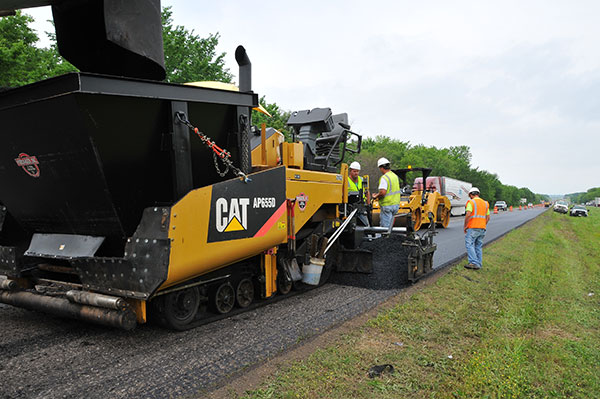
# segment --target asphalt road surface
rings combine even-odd
[[[434,267],[439,267],[467,255],[464,245],[464,234],[463,230],[464,222],[464,218],[460,217],[452,217],[447,229],[439,229],[434,241],[437,245],[437,250],[434,256]],[[511,230],[521,225],[535,217],[549,208],[540,207],[525,210],[501,211],[497,214],[491,214],[484,241],[484,245],[499,238]]]
[[[202,393],[222,383],[230,376],[241,373],[247,367],[264,361],[310,337],[365,312],[401,290],[399,289],[375,289],[334,284],[328,284],[317,289],[226,319],[199,327],[190,331],[176,333],[151,325],[142,326],[131,332],[125,332],[45,315],[0,304],[0,398],[127,398],[202,397]],[[465,255],[462,218],[451,219],[449,228],[440,231],[434,240],[439,245],[433,261],[437,268]],[[492,216],[485,241],[489,242],[540,214],[545,208],[523,211],[504,212]]]

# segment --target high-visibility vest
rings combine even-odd
[[[361,192],[362,194],[362,201],[366,203],[366,193],[364,193],[363,188],[363,178],[360,176],[358,176],[358,181],[356,184],[349,176],[348,179],[348,195],[351,196],[356,196],[361,197]]]
[[[471,202],[473,207],[472,213],[467,225],[467,228],[475,228],[486,229],[487,219],[486,221],[489,208],[489,203],[486,201],[478,197],[471,199],[466,203]]]
[[[399,204],[401,199],[401,195],[399,179],[397,175],[391,171],[389,171],[380,177],[379,181],[381,184],[381,179],[385,179],[387,182],[387,191],[385,196],[379,202],[380,206],[385,206]]]

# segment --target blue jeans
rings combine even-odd
[[[393,205],[382,206],[381,208],[380,215],[380,226],[383,227],[389,227],[391,223],[393,223],[394,216],[397,212],[399,208],[399,204],[395,204]]]
[[[485,236],[486,230],[477,228],[468,228],[465,237],[465,244],[469,263],[482,267],[482,252],[483,240]]]

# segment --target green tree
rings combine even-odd
[[[506,201],[507,205],[512,206],[517,206],[519,203],[519,199],[518,188],[514,186],[510,185],[506,185],[502,187],[502,200]]]
[[[407,153],[411,147],[409,142],[405,142],[387,137],[388,136],[379,135],[374,138],[367,137],[363,139],[361,153],[352,158],[361,164],[361,175],[368,175],[371,188],[377,187],[377,183],[381,175],[377,165],[377,160],[382,157],[386,158],[390,161],[393,168],[399,168],[406,167],[405,163],[406,159]]]
[[[484,170],[480,170],[476,168],[471,171],[470,175],[466,181],[470,182],[480,190],[481,196],[492,204],[498,200],[502,200],[502,198],[499,198],[499,194],[498,190],[501,184],[496,175]]]
[[[372,182],[376,182],[381,174],[376,166],[377,159],[384,157],[390,160],[393,168],[405,168],[409,165],[416,167],[427,167],[432,168],[432,176],[446,176],[469,182],[480,189],[482,196],[492,204],[498,200],[504,200],[509,205],[518,205],[520,198],[527,198],[528,202],[536,203],[547,196],[532,193],[528,188],[519,188],[502,184],[497,175],[471,166],[472,155],[468,146],[455,146],[447,148],[438,148],[434,146],[414,145],[384,136],[378,136],[374,138],[366,138],[363,142],[363,151],[352,159],[359,161],[362,167],[361,174],[368,174]],[[407,176],[409,185],[418,174],[413,172]]]
[[[600,196],[600,187],[594,187],[596,188],[591,188],[584,192],[567,194],[566,197],[568,197],[572,203],[585,203],[591,201],[595,198]]]
[[[266,127],[271,127],[276,129],[283,133],[287,141],[291,140],[292,131],[286,124],[290,116],[290,111],[284,111],[275,103],[268,103],[263,95],[258,102],[272,115],[270,117],[258,111],[254,110],[252,113],[252,124],[256,126],[260,129],[262,123],[265,123]]]
[[[16,87],[31,83],[61,74],[75,69],[72,65],[62,59],[59,55],[55,45],[49,48],[39,48],[35,46],[39,39],[34,30],[29,26],[33,21],[32,17],[19,11],[15,15],[0,18],[0,87]]]
[[[164,7],[162,11],[163,36],[166,73],[166,81],[173,83],[183,83],[197,81],[218,81],[231,83],[232,75],[225,66],[224,59],[226,53],[217,54],[216,49],[220,37],[218,33],[210,35],[206,38],[202,38],[182,26],[173,26],[171,7]]]
[[[30,64],[39,62],[40,56],[33,45],[39,40],[35,32],[27,25],[34,20],[18,11],[15,16],[11,16],[0,18],[0,86],[5,87],[19,86],[31,82],[37,77],[29,66]]]
[[[45,32],[51,43],[50,48],[44,50],[45,53],[44,62],[39,66],[46,69],[48,77],[61,75],[67,73],[79,71],[78,69],[60,55],[56,39],[56,34],[53,32]]]
[[[366,154],[371,154],[378,158],[381,157],[386,157],[394,167],[403,167],[403,161],[410,147],[411,147],[409,142],[405,142],[380,135],[373,138],[364,138],[362,145],[362,151]]]
[[[463,145],[461,146],[453,146],[448,149],[448,154],[450,158],[454,161],[454,169],[455,167],[454,175],[448,175],[460,180],[466,180],[464,177],[468,176],[471,170],[471,162],[472,156],[470,152],[470,147]]]
[[[57,48],[55,34],[48,33],[52,43],[50,48],[40,48],[36,47],[39,38],[33,29],[29,26],[33,21],[32,17],[17,10],[17,15],[0,18],[0,87],[15,87],[31,83],[65,73],[78,70],[60,56]],[[211,80],[231,83],[232,76],[224,65],[225,53],[217,54],[216,49],[219,39],[219,34],[211,34],[206,38],[202,38],[182,26],[175,26],[172,19],[172,13],[169,6],[162,9],[164,51],[167,76],[166,81],[174,83],[180,83]]]

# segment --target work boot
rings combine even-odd
[[[481,269],[481,267],[475,264],[470,263],[464,266],[464,267],[468,269]]]

